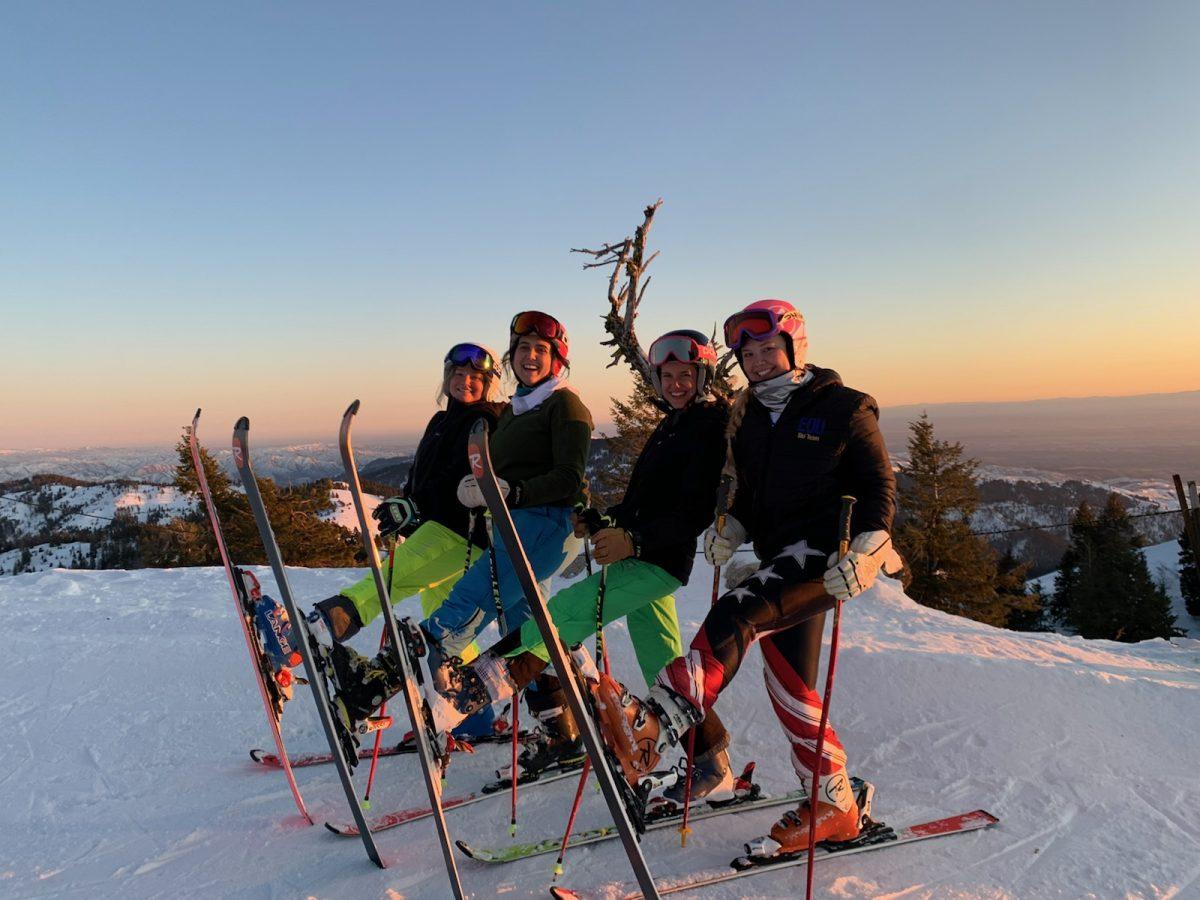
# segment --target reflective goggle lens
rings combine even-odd
[[[752,310],[737,313],[727,319],[724,326],[725,343],[730,349],[738,350],[746,337],[757,340],[769,337],[778,332],[778,323],[775,315],[767,310]]]
[[[652,366],[659,367],[672,358],[682,362],[716,362],[716,355],[711,346],[701,344],[692,338],[681,335],[668,335],[657,340],[650,347],[648,358]]]
[[[510,325],[510,332],[519,336],[535,333],[544,339],[550,341],[563,338],[565,334],[563,327],[557,320],[547,314],[537,311],[528,311],[516,314]]]
[[[495,367],[495,362],[490,352],[480,346],[468,343],[454,345],[445,357],[445,362],[457,366],[469,365],[482,372],[488,373],[493,371]]]

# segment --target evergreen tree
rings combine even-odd
[[[1055,584],[1054,609],[1064,623],[1083,637],[1135,642],[1157,637],[1179,636],[1165,590],[1153,581],[1144,556],[1140,551],[1141,541],[1117,495],[1111,494],[1099,517],[1083,502],[1073,518],[1071,543],[1063,558]]]
[[[997,563],[996,590],[1005,600],[1008,607],[1008,617],[1006,625],[1009,629],[1021,631],[1045,631],[1043,620],[1043,598],[1039,593],[1030,591],[1026,586],[1029,564],[1019,560],[1010,544]]]
[[[603,464],[594,471],[590,484],[593,505],[602,508],[618,503],[622,499],[635,463],[651,434],[663,415],[661,402],[653,390],[640,378],[636,378],[626,401],[612,398],[610,408],[616,431],[614,435],[607,437],[607,455]]]
[[[319,514],[332,508],[330,493],[333,484],[329,479],[282,489],[270,478],[258,478],[259,489],[284,560],[289,564],[313,566],[354,566],[358,540],[344,528],[319,518]],[[221,565],[220,557],[195,474],[186,437],[176,447],[178,459],[173,485],[196,498],[196,508],[190,513],[166,525],[147,524],[142,527],[142,547],[147,566]],[[203,447],[199,454],[233,563],[243,565],[266,564],[266,556],[245,494],[234,489],[229,478]]]
[[[901,468],[903,478],[899,493],[902,519],[894,538],[913,575],[907,593],[924,605],[1003,627],[1009,619],[1009,599],[997,591],[997,554],[983,539],[970,533],[970,517],[978,505],[977,460],[965,458],[963,445],[937,440],[927,414],[910,424],[909,463]]]
[[[1180,546],[1179,557],[1180,589],[1185,602],[1188,614],[1200,618],[1200,570],[1197,566],[1197,561],[1185,528],[1178,541]]]

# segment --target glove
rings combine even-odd
[[[825,591],[841,601],[855,596],[870,588],[874,583],[881,568],[887,574],[898,573],[903,567],[903,562],[895,550],[889,533],[885,531],[862,532],[854,538],[844,559],[839,561],[836,554],[832,554],[828,561],[829,567],[824,576]]]
[[[635,541],[630,533],[623,528],[606,527],[593,535],[594,559],[601,565],[608,565],[636,555]]]
[[[386,499],[373,510],[372,517],[378,521],[380,534],[386,536],[403,531],[419,523],[419,512],[414,500],[401,496],[397,496]]]
[[[580,503],[573,509],[571,520],[575,536],[581,538],[596,534],[602,530],[613,527],[613,522],[612,518],[602,513],[597,509]]]
[[[486,502],[476,480],[473,475],[466,475],[460,482],[457,489],[457,498],[462,505],[472,509],[486,506]],[[502,497],[507,498],[510,490],[509,483],[501,478],[497,478]]]
[[[720,566],[726,564],[735,552],[744,542],[747,536],[747,530],[734,516],[726,515],[723,530],[719,532],[716,522],[704,534],[704,551],[705,557],[709,563],[715,566]]]

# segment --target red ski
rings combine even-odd
[[[253,580],[253,576],[232,565],[201,458],[197,432],[201,410],[197,409],[191,426],[188,430],[189,447],[197,478],[236,607],[262,699],[277,751],[276,766],[283,769],[299,812],[312,825],[313,821],[304,804],[289,761],[280,728],[280,724],[284,699],[277,684],[271,678],[270,667],[264,665],[257,638],[253,631],[253,607],[247,579]],[[258,588],[256,580],[252,588]]]
[[[815,860],[844,856],[892,847],[937,837],[977,830],[997,824],[999,819],[986,811],[979,809],[968,813],[908,826],[897,831],[880,823],[870,823],[861,836],[853,841],[818,844],[815,853]],[[731,864],[734,868],[714,874],[703,875],[657,885],[659,895],[663,895],[692,890],[755,875],[808,864],[807,850],[794,854],[772,857],[738,856]],[[578,900],[586,895],[556,886],[550,889],[552,896],[561,900]],[[633,892],[618,895],[625,900],[639,900],[644,894]],[[614,896],[610,888],[603,896]]]

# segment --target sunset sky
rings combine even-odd
[[[1149,3],[561,4],[95,3],[25,3],[5,7],[0,43],[0,449],[169,443],[199,405],[214,436],[248,413],[261,440],[332,439],[345,404],[362,397],[361,434],[380,438],[417,432],[431,413],[444,350],[461,339],[503,347],[512,312],[537,307],[557,314],[572,332],[574,381],[601,424],[610,398],[629,389],[628,371],[603,368],[604,276],[567,251],[630,234],[647,202],[664,197],[650,244],[661,252],[638,324],[644,343],[670,327],[709,329],[752,298],[792,299],[808,318],[812,357],[885,405],[1194,390],[1200,377],[1200,3]]]

